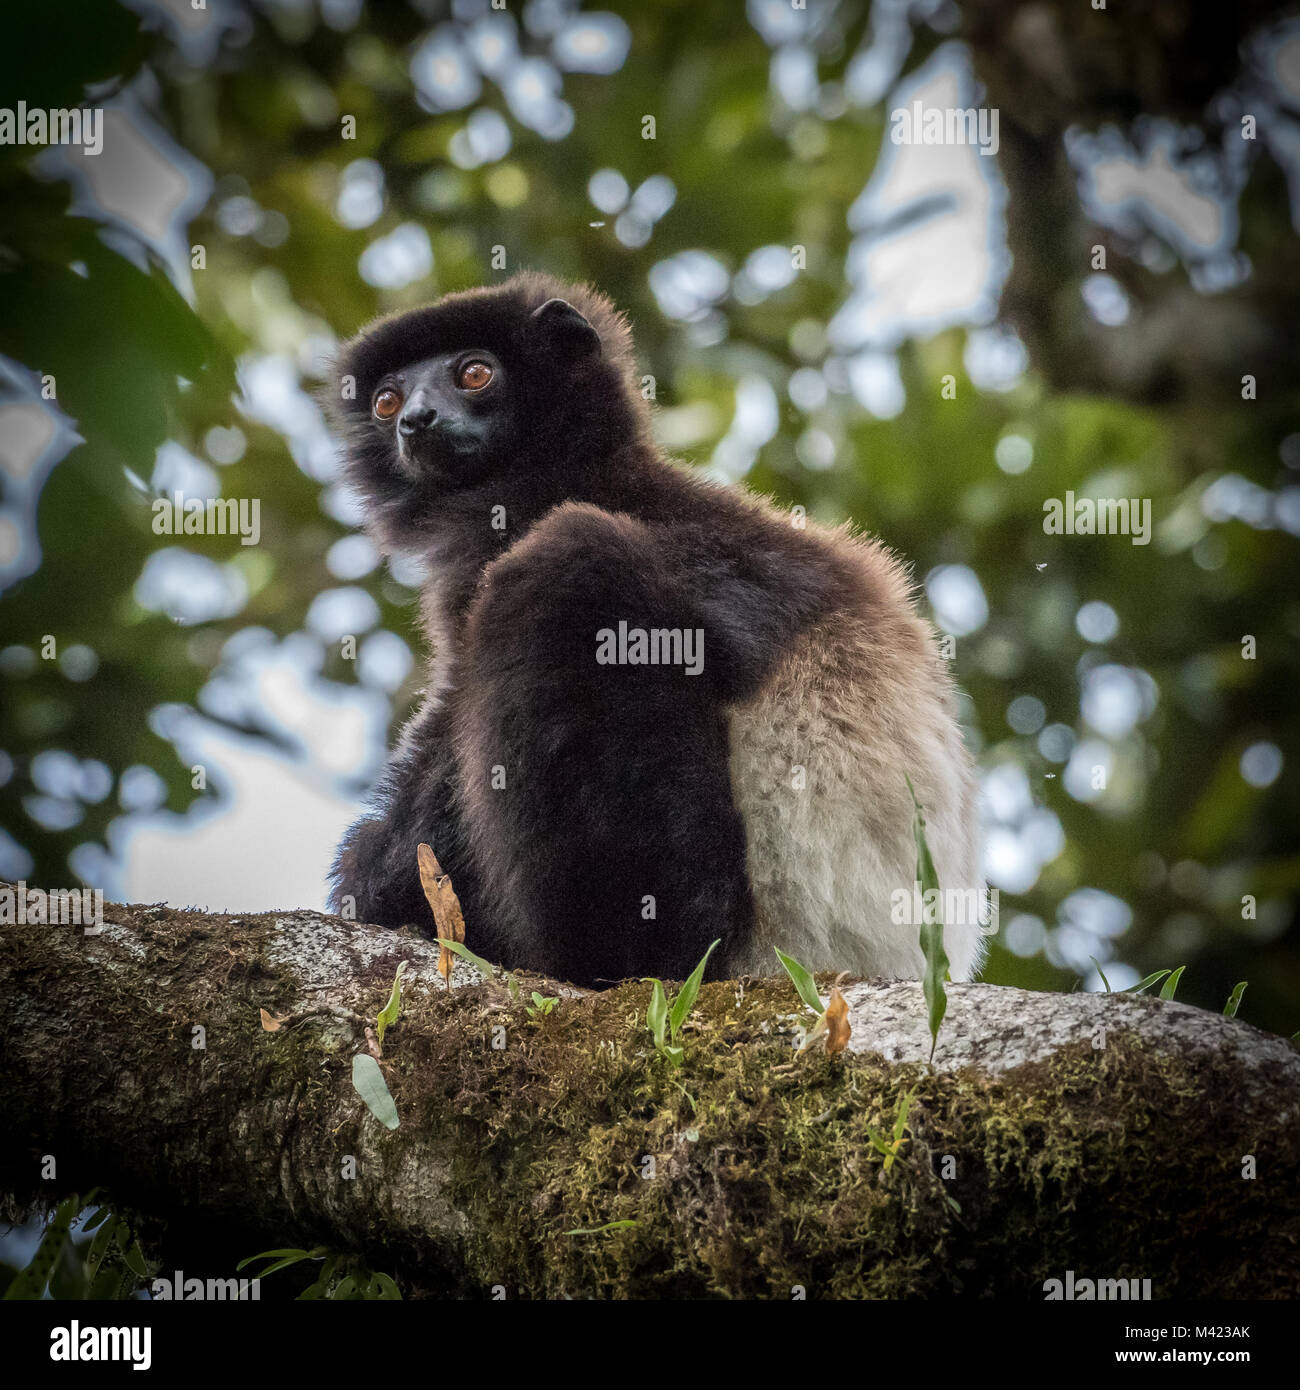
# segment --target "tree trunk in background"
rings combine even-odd
[[[1289,1042],[1206,1012],[1145,997],[1041,994],[984,985],[954,985],[932,1070],[922,990],[916,983],[848,986],[853,1035],[848,1055],[794,1054],[802,1007],[787,979],[707,984],[692,1015],[680,1069],[655,1053],[643,1021],[650,987],[636,982],[596,996],[528,979],[520,996],[458,962],[451,992],[436,973],[437,947],[421,938],[303,911],[233,916],[114,905],[99,936],[71,927],[5,927],[0,972],[0,1185],[19,1206],[102,1184],[116,1203],[160,1219],[160,1253],[190,1274],[228,1276],[233,1255],[299,1242],[367,1252],[372,1267],[398,1273],[408,1293],[526,1296],[829,1296],[1002,1295],[1041,1299],[1045,1279],[1150,1279],[1153,1297],[1300,1295],[1300,1054]],[[402,1122],[390,1132],[372,1116],[351,1084],[352,1065],[405,960],[402,1019],[386,1033],[381,1064]],[[915,1090],[901,1142],[888,1168],[870,1133],[889,1143],[905,1094]],[[561,998],[549,1013],[527,1013],[532,988]],[[265,1032],[258,1011],[292,1020]],[[41,1180],[44,1155],[57,1161],[57,1179]]]
[[[1143,267],[1138,244],[1090,221],[1079,205],[1078,174],[1066,153],[1066,131],[1129,133],[1138,116],[1204,130],[1211,149],[1241,147],[1241,116],[1261,117],[1278,99],[1241,52],[1246,37],[1283,11],[1261,0],[1225,6],[1170,3],[1115,5],[1104,11],[1062,0],[963,0],[961,38],[970,45],[975,71],[986,92],[984,104],[1000,112],[998,165],[1009,194],[1008,243],[1012,263],[999,314],[1016,328],[1036,366],[1058,390],[1085,390],[1149,404],[1240,405],[1242,374],[1263,374],[1278,402],[1300,381],[1300,358],[1290,348],[1300,307],[1300,253],[1292,236],[1290,200],[1284,174],[1270,158],[1250,159],[1250,180],[1241,198],[1249,211],[1240,249],[1251,256],[1251,276],[1225,293],[1201,294],[1182,275],[1162,274]],[[1107,248],[1106,271],[1120,281],[1133,306],[1121,332],[1104,326],[1084,311],[1079,292],[1097,245]],[[1266,132],[1247,148],[1250,155],[1267,148]]]

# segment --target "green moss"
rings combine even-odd
[[[1246,1132],[1233,1106],[1236,1073],[1158,1051],[1132,1033],[1112,1032],[1103,1051],[1083,1042],[992,1081],[970,1072],[946,1074],[863,1055],[834,1058],[792,1054],[793,998],[784,982],[750,984],[742,999],[732,983],[706,986],[688,1032],[686,1063],[676,1070],[655,1055],[642,1023],[649,987],[631,984],[532,1022],[515,1008],[486,1008],[493,987],[461,991],[446,1003],[473,1037],[475,1010],[482,1014],[484,1050],[467,1059],[446,1050],[459,1027],[421,1035],[403,1064],[440,1077],[416,1122],[454,1135],[453,1200],[470,1215],[469,1286],[505,1285],[509,1297],[717,1296],[902,1297],[947,1294],[1040,1297],[1042,1281],[1073,1268],[1081,1275],[1151,1278],[1156,1297],[1295,1293],[1300,1287],[1300,1217],[1293,1183],[1300,1156],[1296,1132]],[[917,1088],[900,1160],[886,1173],[866,1130],[891,1128],[905,1091]],[[1270,1232],[1268,1251],[1240,1249],[1238,1231]],[[1242,1179],[1242,1155],[1256,1154],[1259,1177]],[[565,1234],[629,1220],[637,1224],[588,1235]],[[490,1028],[507,1027],[506,1047],[492,1051]]]
[[[248,1056],[256,1075],[234,1083],[256,1094],[288,1095],[302,1172],[335,1172],[338,1154],[364,1154],[381,1192],[411,1184],[411,1146],[431,1165],[429,1200],[460,1209],[466,1234],[421,1246],[377,1207],[356,1230],[373,1267],[404,1271],[408,1289],[479,1294],[502,1284],[510,1297],[792,1297],[906,1297],[957,1294],[1039,1298],[1048,1277],[1150,1278],[1155,1297],[1300,1296],[1300,1130],[1249,1118],[1238,1102],[1240,1063],[1162,1048],[1152,1035],[1109,1029],[1103,1050],[1083,1041],[996,1078],[892,1063],[874,1054],[796,1056],[792,1045],[801,1009],[787,980],[705,985],[685,1030],[685,1063],[678,1069],[656,1054],[644,1022],[650,987],[631,983],[530,1019],[499,981],[445,991],[422,982],[403,989],[403,1017],[385,1040],[383,1066],[403,1124],[380,1134],[360,1104],[331,1112],[348,1089],[348,1056],[362,1044],[357,1030],[317,1020],[262,1035],[256,1009],[302,1009],[305,994],[271,944],[275,914],[233,920],[212,935],[164,912],[147,915],[151,972],[186,1004],[154,1037],[161,1069],[185,1050],[178,1110],[195,1133],[221,1133],[224,1121],[209,1062],[189,1051],[189,1020],[200,1019],[252,1046],[227,1049],[224,1066]],[[411,943],[394,933],[391,950],[356,962],[347,1005],[369,1020],[382,1005]],[[899,1159],[887,1173],[868,1131],[889,1131],[910,1088],[916,1093]],[[98,974],[86,1007],[139,1019],[140,999]],[[301,1203],[303,1231],[276,1231],[263,1245],[313,1235],[310,1201]],[[348,1209],[325,1184],[328,1228]],[[95,1041],[69,1037],[67,1066]],[[283,1224],[283,1213],[268,1196],[266,1220]],[[1243,1178],[1243,1155],[1254,1155],[1258,1176]],[[315,1113],[331,1114],[329,1128],[312,1129]]]

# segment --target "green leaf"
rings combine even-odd
[[[1173,1001],[1180,978],[1186,967],[1181,965],[1171,974],[1162,987],[1159,996],[1161,1000]]]
[[[1154,972],[1135,985],[1121,992],[1129,992],[1140,994],[1170,974],[1169,969]]]
[[[376,1019],[378,1040],[382,1044],[387,1028],[396,1024],[400,1015],[401,980],[408,963],[403,961],[398,964],[387,1005],[379,1012]]]
[[[109,1268],[99,1273],[91,1282],[89,1292],[87,1296],[90,1301],[110,1301],[118,1298],[121,1285],[121,1272],[114,1268]]]
[[[330,1297],[330,1287],[334,1272],[339,1262],[339,1256],[331,1256],[325,1260],[316,1280],[298,1295],[296,1301],[315,1301]],[[318,1251],[324,1251],[325,1247],[318,1247]]]
[[[774,947],[775,952],[781,964],[791,979],[801,1000],[813,1012],[819,1016],[825,1011],[826,1005],[819,995],[814,978],[810,972],[794,958]]]
[[[889,1157],[892,1153],[892,1148],[884,1135],[875,1129],[867,1128],[867,1135],[870,1142],[882,1155]]]
[[[118,1219],[114,1216],[103,1224],[95,1234],[86,1257],[86,1276],[93,1284],[114,1241],[120,1223]],[[108,1208],[102,1209],[111,1215]]]
[[[669,1031],[674,1041],[694,1005],[700,990],[705,969],[710,956],[720,942],[720,938],[713,941],[703,957],[683,985],[674,1000],[669,1015]]]
[[[642,982],[650,982],[653,986],[650,1003],[647,1010],[646,1023],[657,1049],[663,1050],[668,1016],[668,1009],[662,981],[656,979],[648,979]]]
[[[462,943],[439,937],[438,942],[454,954],[459,956],[479,971],[486,980],[492,978],[495,973],[495,967],[491,964],[471,951]],[[508,979],[507,983],[511,984],[512,980]]]
[[[896,1143],[901,1139],[906,1126],[908,1115],[913,1104],[916,1092],[919,1086],[919,1082],[903,1096],[900,1107],[900,1111],[893,1128],[893,1137]]]
[[[139,1279],[147,1279],[149,1275],[149,1270],[140,1247],[138,1240],[135,1240],[123,1248],[123,1258],[126,1265]]]
[[[925,920],[931,914],[923,912],[920,930],[920,942],[925,960],[923,990],[928,1010],[928,1019],[932,1042],[930,1056],[932,1062],[939,1030],[946,1012],[946,996],[945,981],[949,965],[944,946],[942,912],[933,914],[940,920],[932,922]],[[927,842],[923,808],[917,798],[909,776],[905,779],[914,804],[913,828],[917,854],[916,876],[921,888],[922,901],[932,890],[935,895],[933,901],[942,903],[939,880]]]
[[[1093,963],[1102,981],[1107,994],[1112,993],[1111,987],[1101,965],[1096,958],[1090,955],[1089,958]]]
[[[138,1286],[136,1276],[124,1266],[114,1266],[103,1269],[95,1282],[90,1295],[92,1299],[104,1301],[127,1301]]]
[[[82,1300],[88,1296],[89,1285],[84,1264],[77,1250],[75,1240],[69,1240],[64,1246],[49,1282],[48,1293],[51,1300],[62,1301]]]
[[[392,1301],[401,1301],[401,1294],[391,1276],[382,1272],[375,1272],[373,1276],[374,1282],[378,1289],[377,1298],[381,1300]]]
[[[577,1236],[596,1235],[619,1229],[635,1227],[638,1223],[635,1219],[623,1219],[609,1222],[601,1226],[593,1228],[578,1228],[561,1233],[565,1236]]]
[[[1241,981],[1235,985],[1224,1007],[1223,1014],[1227,1017],[1235,1017],[1237,1013],[1241,1000],[1248,985],[1248,981]]]
[[[5,1300],[39,1300],[44,1292],[70,1234],[72,1224],[83,1203],[77,1194],[72,1194],[58,1205],[29,1264],[14,1277],[4,1295]]]
[[[282,1259],[286,1257],[293,1257],[287,1262],[291,1263],[312,1257],[310,1251],[300,1248],[282,1248],[262,1252],[248,1257],[238,1263],[235,1272],[239,1272],[255,1261],[265,1259]]]
[[[375,1059],[367,1053],[360,1053],[353,1056],[352,1083],[374,1116],[390,1130],[396,1129],[400,1123],[396,1107],[381,1070]]]

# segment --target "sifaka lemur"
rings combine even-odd
[[[954,713],[954,688],[899,560],[877,541],[811,523],[736,489],[710,483],[667,460],[653,442],[627,324],[602,295],[531,273],[378,321],[342,348],[331,412],[371,534],[386,552],[413,552],[428,566],[420,613],[431,653],[423,698],[387,762],[370,813],[350,829],[334,863],[332,904],[367,922],[433,926],[417,873],[417,844],[431,844],[461,899],[471,948],[493,960],[592,985],[648,974],[684,978],[718,937],[709,974],[771,973],[776,945],[810,968],[916,979],[923,968],[917,921],[896,907],[916,879],[910,779],[928,817],[928,839],[944,889],[984,895],[975,778]],[[984,942],[978,920],[944,928],[953,979],[977,972]]]

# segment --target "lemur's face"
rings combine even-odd
[[[426,481],[453,486],[483,477],[506,453],[516,437],[519,408],[518,393],[503,363],[493,352],[478,348],[440,354],[385,373],[372,392],[370,406],[374,426],[391,434],[393,456],[398,470],[412,481]]]
[[[345,346],[338,363],[341,394],[328,403],[343,440],[348,481],[362,498],[368,529],[389,549],[420,547],[444,518],[488,515],[492,507],[505,506],[510,515],[568,494],[572,478],[634,437],[639,424],[624,389],[625,362],[605,362],[601,335],[578,309],[558,296],[534,302],[547,286],[525,278],[489,289],[464,292],[374,324]],[[617,339],[619,330],[610,310],[608,331]]]

